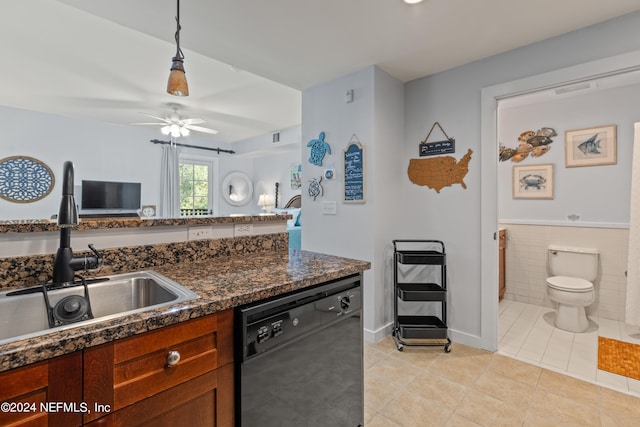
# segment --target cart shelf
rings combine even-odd
[[[434,283],[397,283],[398,295],[399,298],[405,301],[446,301],[446,290],[438,284]]]
[[[401,338],[412,339],[447,339],[447,326],[436,316],[398,316],[399,331],[399,335]]]
[[[446,264],[446,256],[444,243],[437,240],[393,240],[394,250],[394,323],[393,334],[398,350],[402,351],[404,346],[423,345],[443,345],[445,352],[451,352],[451,342],[448,336],[448,330],[446,320],[447,287]],[[441,317],[430,315],[409,315],[400,312],[398,300],[406,301],[410,304],[439,304]],[[424,266],[431,275],[428,282],[422,281],[399,280],[399,265]]]

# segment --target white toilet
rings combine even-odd
[[[547,293],[550,299],[557,303],[557,311],[555,321],[555,326],[561,329],[573,332],[583,332],[588,329],[589,323],[586,314],[585,307],[593,303],[595,299],[593,282],[597,278],[599,250],[591,248],[581,248],[550,245],[548,249],[548,263],[551,276],[546,279],[547,285]]]

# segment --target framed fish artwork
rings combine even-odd
[[[610,125],[597,127],[565,131],[565,163],[566,167],[598,166],[601,165],[612,165],[617,163],[616,125]]]

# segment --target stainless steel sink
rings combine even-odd
[[[153,271],[136,272],[102,277],[88,280],[87,288],[94,318],[53,328],[49,327],[47,310],[43,294],[34,287],[32,293],[28,290],[15,292],[8,291],[0,292],[0,344],[61,330],[98,322],[169,305],[199,298],[198,295],[175,282]],[[84,295],[83,285],[47,291],[48,297],[52,307],[64,298],[73,295]]]

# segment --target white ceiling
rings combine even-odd
[[[181,0],[181,43],[191,95],[182,99],[164,93],[174,47],[176,0],[25,0],[7,2],[2,7],[4,22],[0,29],[4,60],[0,105],[122,124],[148,120],[139,111],[161,116],[171,113],[171,103],[178,103],[181,115],[206,119],[204,126],[220,130],[219,135],[207,136],[213,143],[238,141],[296,125],[300,122],[300,91],[374,64],[404,82],[444,70],[628,13],[640,9],[638,0],[587,1],[583,0],[427,0],[414,6],[399,0]]]

